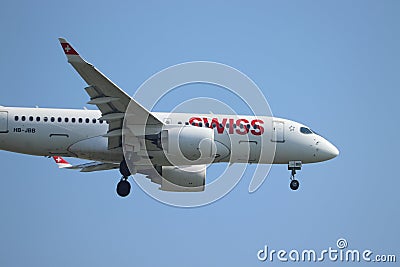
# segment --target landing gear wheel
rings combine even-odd
[[[131,186],[128,180],[123,178],[122,178],[120,182],[118,182],[117,187],[117,194],[121,197],[125,197],[129,195],[131,188]]]
[[[128,177],[132,174],[131,173],[127,164],[125,160],[124,160],[122,161],[121,162],[119,167],[120,173],[121,173],[123,177]]]
[[[293,190],[297,190],[299,187],[299,181],[295,179],[294,179],[292,180],[291,180],[290,184],[290,188]]]
[[[290,188],[293,190],[297,190],[299,187],[299,181],[295,179],[296,171],[301,170],[302,164],[302,162],[300,161],[289,161],[288,166],[288,170],[292,172],[291,173],[290,180],[291,180],[290,184]]]

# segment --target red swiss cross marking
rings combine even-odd
[[[61,44],[66,55],[78,55],[78,53],[67,43],[61,43]]]

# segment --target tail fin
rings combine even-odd
[[[60,156],[53,156],[54,161],[55,161],[59,168],[68,168],[72,166],[71,164],[70,164],[64,159]]]

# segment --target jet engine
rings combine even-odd
[[[165,127],[161,133],[161,140],[162,148],[169,161],[175,166],[182,165],[194,165],[211,163],[216,155],[216,146],[214,142],[214,132],[212,129],[199,127],[187,126],[178,127],[174,126],[175,127]]]
[[[206,165],[194,165],[192,166],[162,166],[157,170],[161,176],[160,186],[160,190],[166,191],[179,192],[199,192],[204,191],[205,187],[206,169]]]

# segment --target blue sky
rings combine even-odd
[[[246,74],[256,82],[266,96],[274,115],[295,120],[310,126],[337,146],[341,153],[339,157],[325,163],[306,165],[298,175],[301,185],[297,193],[289,190],[289,173],[284,165],[273,167],[266,181],[256,193],[249,194],[247,190],[251,177],[246,175],[232,192],[222,199],[205,207],[189,209],[171,207],[155,201],[135,186],[127,200],[116,197],[115,186],[120,176],[117,171],[83,174],[78,172],[58,170],[50,159],[0,151],[2,173],[0,181],[0,266],[182,266],[260,266],[272,263],[257,261],[256,252],[267,244],[271,249],[309,249],[322,250],[335,245],[337,239],[344,236],[352,249],[370,249],[379,254],[396,254],[400,261],[399,224],[398,133],[400,128],[397,122],[398,112],[400,56],[400,2],[387,1],[254,1],[250,3],[232,1],[228,4],[217,1],[203,1],[196,3],[169,1],[123,2],[95,1],[10,1],[2,3],[0,13],[1,47],[0,51],[1,105],[10,106],[82,108],[88,100],[82,80],[68,64],[56,38],[64,35],[81,54],[131,95],[150,76],[168,66],[194,60],[209,60],[231,65]],[[168,103],[157,107],[161,110],[169,108]],[[341,263],[324,262],[330,267]],[[310,265],[303,263],[291,263],[295,265]]]

